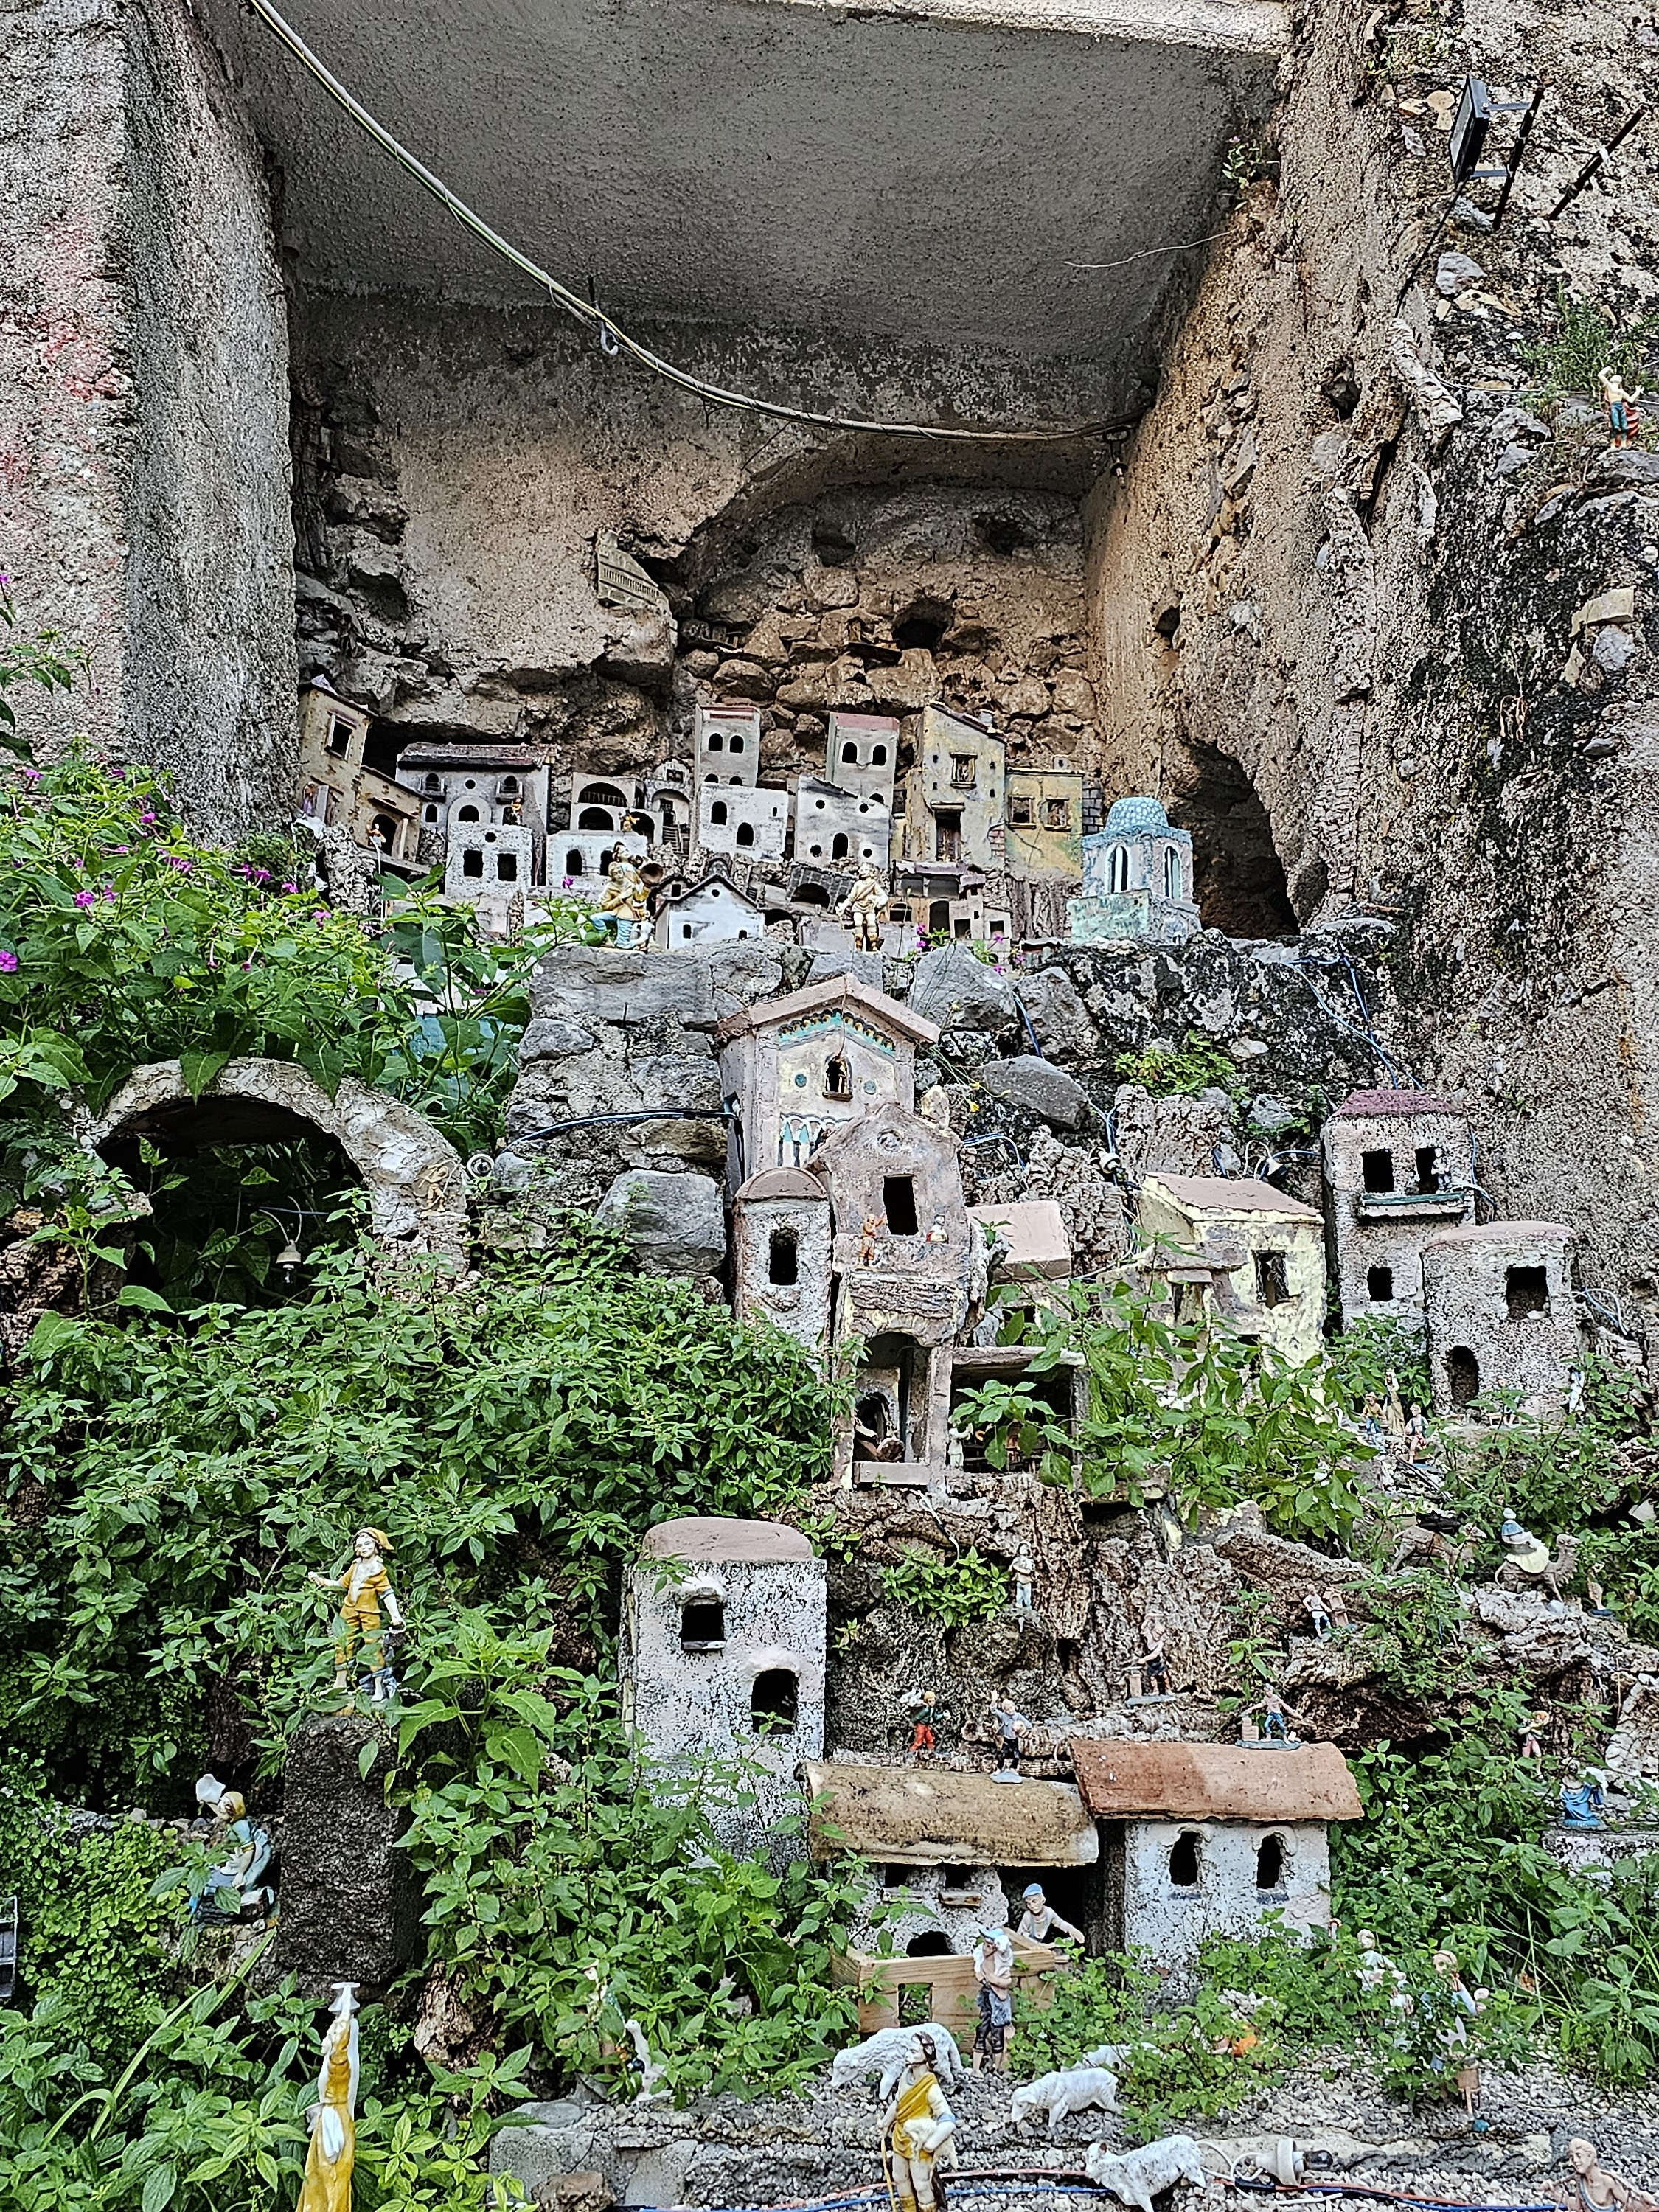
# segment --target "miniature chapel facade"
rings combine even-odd
[[[914,1101],[915,1051],[938,1041],[938,1027],[851,976],[842,976],[781,998],[758,1003],[720,1022],[716,1030],[722,1091],[737,1116],[738,1156],[732,1163],[733,1188],[769,1166],[806,1166],[831,1131],[890,1102],[908,1109]]]

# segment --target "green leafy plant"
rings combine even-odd
[[[1528,398],[1551,407],[1569,392],[1599,394],[1598,377],[1604,368],[1613,370],[1628,383],[1645,380],[1659,317],[1644,316],[1623,334],[1595,301],[1578,297],[1562,282],[1556,287],[1554,328],[1548,335],[1522,343],[1522,356],[1542,374],[1540,386]]]
[[[947,1559],[923,1547],[908,1547],[898,1562],[881,1569],[879,1577],[883,1594],[890,1602],[957,1628],[992,1617],[1006,1607],[1011,1598],[1007,1571],[971,1547]]]
[[[1209,1087],[1218,1087],[1237,1098],[1249,1094],[1249,1084],[1231,1056],[1199,1031],[1188,1030],[1181,1048],[1148,1047],[1139,1053],[1120,1054],[1115,1066],[1119,1080],[1139,1085],[1154,1097],[1195,1096]]]
[[[1402,1404],[1431,1405],[1432,1396],[1424,1330],[1395,1319],[1360,1316],[1328,1342],[1324,1370],[1332,1395],[1346,1409],[1358,1413],[1368,1395],[1381,1402],[1386,1395],[1390,1372],[1396,1376]]]
[[[26,762],[33,759],[32,747],[18,731],[16,710],[8,695],[21,684],[31,684],[46,691],[71,691],[85,654],[65,641],[59,633],[47,628],[27,633],[21,628],[9,576],[0,574],[0,749]]]

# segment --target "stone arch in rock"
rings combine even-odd
[[[188,1133],[211,1144],[268,1143],[304,1133],[335,1141],[356,1170],[368,1196],[371,1231],[380,1243],[396,1249],[463,1258],[466,1228],[466,1175],[460,1156],[418,1111],[348,1076],[333,1097],[298,1063],[248,1057],[233,1059],[200,1096],[191,1096],[178,1060],[147,1064],[133,1071],[86,1135],[88,1148],[106,1158],[146,1137],[159,1142]]]

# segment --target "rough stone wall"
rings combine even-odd
[[[260,156],[181,0],[52,0],[4,8],[8,65],[0,109],[0,522],[23,620],[53,626],[89,651],[89,675],[72,698],[27,702],[32,733],[47,748],[82,728],[115,754],[170,768],[185,806],[205,828],[231,838],[291,802],[295,690],[286,461],[287,351],[285,309]]]
[[[1653,301],[1659,197],[1634,159],[1552,222],[1548,213],[1597,143],[1656,91],[1652,27],[1597,0],[1564,14],[1480,0],[1445,17],[1412,0],[1377,10],[1345,0],[1300,19],[1279,131],[1279,178],[1257,185],[1231,225],[1170,353],[1163,395],[1136,434],[1123,476],[1103,478],[1091,506],[1095,679],[1121,783],[1162,791],[1196,840],[1206,916],[1276,860],[1303,921],[1361,904],[1399,921],[1395,979],[1414,1017],[1416,1074],[1478,1094],[1482,1181],[1507,1212],[1566,1214],[1583,1237],[1583,1277],[1653,1299],[1659,1258],[1648,1194],[1650,1105],[1659,1076],[1652,851],[1659,818],[1659,744],[1646,669],[1659,512],[1659,459],[1610,453],[1589,395],[1537,411],[1563,285],[1625,329]],[[1444,117],[1466,67],[1509,98],[1550,87],[1501,228],[1490,230],[1491,186],[1450,218]],[[1397,315],[1454,396],[1462,419],[1424,420],[1390,359]],[[1632,612],[1573,626],[1579,609],[1633,585]],[[1515,118],[1498,118],[1492,153],[1510,144]]]
[[[767,615],[801,632],[798,666],[782,644],[724,688],[764,698],[840,657],[821,623],[850,607],[848,556],[869,560],[877,623],[891,617],[902,564],[1000,576],[982,651],[998,650],[985,681],[1000,684],[1010,638],[1022,670],[1045,623],[1077,660],[1080,556],[1074,502],[1098,464],[1099,449],[971,450],[949,458],[955,492],[874,493],[860,487],[932,483],[944,465],[939,452],[813,434],[760,416],[711,409],[596,349],[551,310],[451,308],[427,301],[309,295],[295,305],[296,508],[302,670],[321,670],[399,725],[550,741],[556,771],[580,759],[599,772],[651,764],[668,732],[677,661],[671,622],[600,605],[592,573],[596,536],[614,535],[666,586],[677,610],[736,645]],[[1062,419],[1111,411],[1094,371],[1030,371],[900,348],[678,328],[662,337],[668,351],[720,381],[805,404],[917,420],[936,414],[941,391],[964,418]],[[721,666],[691,634],[679,697],[689,730],[689,679]],[[854,659],[844,705],[870,707],[871,692]],[[728,579],[744,611],[732,619],[715,588]],[[787,733],[798,708],[786,703],[773,726]],[[1006,551],[973,537],[975,514]],[[884,636],[884,664],[898,669],[902,654]]]

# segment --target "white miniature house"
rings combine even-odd
[[[1427,1339],[1435,1405],[1442,1412],[1455,1411],[1483,1394],[1500,1389],[1518,1392],[1524,1410],[1535,1414],[1560,1413],[1566,1401],[1573,1370],[1583,1360],[1583,1343],[1571,1278],[1572,1233],[1565,1224],[1502,1220],[1482,1225],[1443,1231],[1425,1240],[1422,1260]]]
[[[832,1236],[830,1195],[823,1180],[799,1168],[769,1168],[747,1179],[732,1201],[736,1310],[745,1319],[765,1318],[815,1352],[825,1348],[830,1319]]]
[[[817,778],[803,777],[793,792],[794,857],[799,861],[853,872],[864,861],[871,861],[885,874],[889,864],[891,835],[890,812],[878,798],[860,794]]]
[[[1415,1090],[1355,1091],[1342,1101],[1325,1128],[1322,1147],[1334,1271],[1345,1323],[1367,1314],[1418,1324],[1424,1312],[1423,1247],[1431,1235],[1474,1223],[1473,1152],[1468,1118],[1449,1101]]]
[[[1328,1823],[1362,1817],[1362,1808],[1350,1769],[1337,1747],[1073,1740],[1071,1750],[1083,1801],[1100,1825],[1104,1903],[1103,1948],[1117,1952],[1144,1945],[1164,1966],[1190,1967],[1206,1937],[1254,1936],[1270,1922],[1304,1937],[1330,1924]]]
[[[791,815],[792,794],[783,787],[723,785],[711,780],[698,790],[695,842],[700,851],[725,854],[749,854],[757,858],[781,858],[784,854]]]
[[[1170,824],[1164,806],[1154,798],[1137,795],[1115,801],[1102,830],[1082,838],[1083,878],[1081,896],[1067,902],[1070,934],[1078,942],[1182,943],[1200,926],[1194,894],[1192,840],[1189,834]]]
[[[670,894],[661,902],[655,925],[656,944],[664,950],[687,950],[711,944],[764,938],[766,928],[765,910],[747,895],[737,890],[724,874],[716,870],[695,886]]]
[[[748,1851],[769,1849],[779,1823],[800,1808],[796,1768],[822,1755],[824,1739],[826,1626],[825,1567],[799,1532],[777,1522],[696,1516],[662,1522],[648,1532],[624,1580],[620,1664],[623,1714],[645,1758],[669,1780],[702,1786],[716,1831],[732,1849]],[[726,1769],[740,1768],[738,1789],[728,1789]]]
[[[739,702],[698,704],[693,716],[693,778],[698,787],[711,782],[732,787],[752,787],[758,780],[763,719],[760,708]]]
[[[899,721],[887,717],[831,712],[829,716],[825,757],[825,779],[839,789],[878,803],[884,816],[891,818],[900,734]]]

